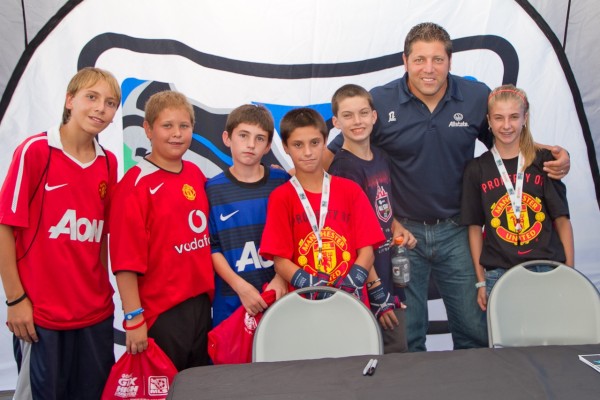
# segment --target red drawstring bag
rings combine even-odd
[[[238,364],[251,362],[252,358],[252,349],[255,330],[263,314],[262,312],[253,317],[249,316],[246,312],[244,307],[241,306],[226,319],[208,333],[208,352],[214,364]],[[276,295],[274,290],[268,290],[260,294],[269,306],[274,303]]]
[[[135,355],[124,353],[118,361],[113,365],[102,395],[102,400],[121,400],[130,398],[138,400],[155,399],[166,399],[171,383],[178,371],[170,359],[160,348],[152,338],[148,338],[148,348],[144,351]]]

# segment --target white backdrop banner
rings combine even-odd
[[[312,106],[330,120],[330,98],[335,89],[346,83],[357,83],[369,89],[400,77],[404,72],[402,57],[404,39],[409,29],[419,22],[432,21],[445,27],[453,39],[452,73],[482,81],[492,88],[504,83],[514,83],[528,93],[531,104],[531,125],[536,142],[565,146],[571,154],[571,171],[566,180],[576,243],[576,266],[600,287],[600,272],[594,265],[600,257],[597,242],[600,219],[597,191],[598,174],[593,146],[578,91],[565,57],[556,39],[536,12],[525,1],[487,0],[436,1],[432,0],[385,0],[366,2],[358,0],[302,1],[258,0],[250,2],[242,0],[210,1],[182,0],[167,2],[160,0],[88,0],[69,2],[31,44],[14,73],[0,104],[0,180],[5,176],[14,149],[25,137],[45,130],[60,121],[67,82],[80,67],[97,66],[112,71],[122,85],[123,103],[113,123],[100,137],[101,143],[118,155],[121,174],[149,150],[142,128],[144,102],[152,93],[169,88],[184,92],[194,105],[197,116],[193,145],[186,158],[199,164],[207,176],[212,176],[230,164],[230,155],[220,139],[228,111],[244,103],[260,103],[271,109],[277,124],[288,109],[301,106]],[[16,372],[8,330],[0,332],[0,390],[14,388]],[[291,167],[276,134],[272,151],[264,161]],[[451,346],[446,338],[430,340],[430,349],[447,349]],[[443,304],[435,300],[431,319],[444,319]],[[117,341],[122,343],[121,312],[116,312],[115,326]],[[6,309],[1,307],[0,318],[4,322]],[[116,345],[117,356],[124,350]],[[121,301],[114,296],[119,311]]]

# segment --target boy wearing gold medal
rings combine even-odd
[[[365,283],[374,260],[373,248],[379,246],[385,239],[374,212],[361,188],[354,182],[347,179],[329,175],[321,166],[328,133],[324,119],[314,110],[307,108],[299,108],[288,112],[283,118],[280,125],[280,133],[284,149],[292,159],[296,175],[288,182],[275,189],[269,199],[266,224],[263,233],[260,252],[263,257],[274,260],[276,272],[290,284],[292,289],[314,286],[334,286],[353,294],[368,304]]]

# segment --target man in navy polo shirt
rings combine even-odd
[[[372,136],[373,143],[386,151],[390,155],[394,203],[392,207],[395,218],[414,235],[418,242],[417,246],[408,252],[411,263],[411,280],[406,291],[407,298],[406,325],[409,351],[424,351],[428,322],[427,296],[431,273],[445,305],[455,349],[486,347],[488,342],[485,313],[481,311],[476,302],[476,278],[469,248],[466,227],[460,225],[459,216],[463,170],[474,155],[475,143],[477,139],[491,148],[493,137],[487,125],[487,100],[490,90],[485,84],[461,78],[450,74],[452,43],[448,33],[440,26],[433,23],[421,23],[412,28],[406,37],[403,57],[406,73],[402,78],[371,90],[378,117]],[[546,165],[550,177],[558,179],[566,175],[570,167],[568,152],[556,146],[551,148],[556,159]],[[332,151],[340,148],[344,138],[336,138],[329,147]]]

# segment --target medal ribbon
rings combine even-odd
[[[515,226],[517,234],[522,230],[520,217],[522,209],[522,202],[524,175],[524,169],[523,171],[524,162],[523,153],[519,152],[517,164],[517,170],[516,183],[514,187],[502,159],[494,145],[491,150],[498,170],[500,174],[510,199],[514,214],[516,218],[516,226]]]
[[[323,258],[322,253],[322,244],[321,231],[324,226],[328,208],[330,189],[330,176],[326,171],[324,173],[321,196],[319,220],[317,224],[316,216],[312,208],[304,190],[297,178],[294,175],[290,180],[299,198],[304,209],[312,229],[316,237],[318,245],[318,269],[324,272],[321,267]]]

